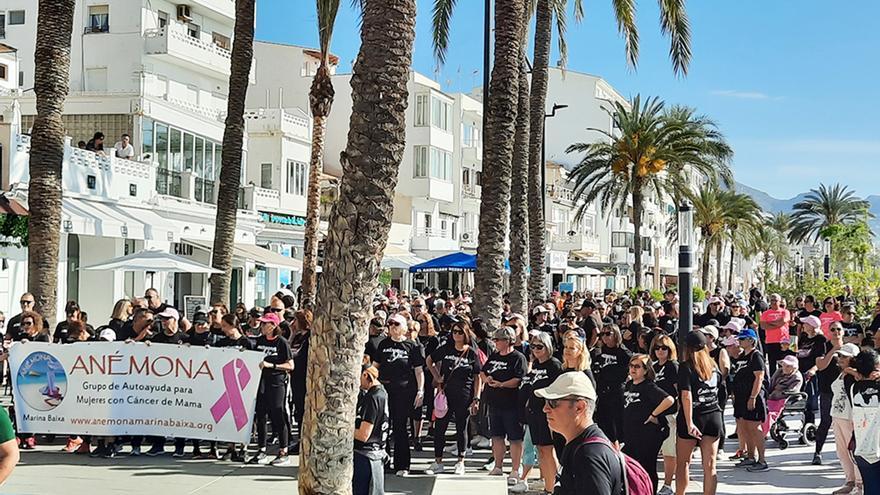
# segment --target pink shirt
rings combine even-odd
[[[765,329],[765,344],[789,343],[790,338],[788,329],[791,317],[790,312],[786,309],[772,309],[762,312],[760,320],[763,328]],[[784,321],[783,325],[777,328],[769,328],[766,324],[773,321],[779,320],[780,318]]]
[[[838,321],[842,321],[842,314],[836,310],[832,312],[824,312],[820,314],[819,318],[821,322],[821,329],[823,333],[827,336],[829,335],[829,330],[831,324]]]

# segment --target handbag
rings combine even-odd
[[[442,385],[437,391],[434,398],[434,404],[433,415],[434,419],[441,419],[445,417],[448,412],[448,401]],[[463,358],[467,353],[470,348],[469,346],[468,349],[463,350],[459,358]],[[451,374],[457,367],[458,363],[455,364],[457,365],[450,369],[449,374]],[[444,376],[444,382],[448,377]]]

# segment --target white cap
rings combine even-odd
[[[845,343],[837,352],[837,354],[842,356],[849,357],[853,357],[859,354],[860,350],[859,346],[853,343]]]
[[[572,396],[583,397],[593,400],[597,400],[597,395],[594,387],[591,381],[583,372],[574,371],[564,373],[558,376],[554,382],[549,386],[541,389],[535,390],[535,395],[541,398],[548,399],[559,399]]]
[[[106,328],[100,332],[99,338],[100,340],[109,341],[111,342],[116,341],[116,332],[110,328]]]

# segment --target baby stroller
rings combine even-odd
[[[785,436],[790,432],[799,434],[799,444],[804,445],[811,445],[815,442],[817,426],[804,420],[807,404],[807,393],[798,392],[787,395],[784,401],[780,400],[779,409],[774,411],[772,405],[768,403],[768,412],[770,420],[769,434],[782,450],[788,448],[789,443]],[[800,424],[800,428],[793,428],[785,419],[793,419],[796,415]]]

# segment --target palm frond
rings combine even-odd
[[[456,0],[434,0],[432,20],[432,26],[434,55],[439,66],[445,64],[446,53],[448,48],[450,28],[450,22],[455,6]]]
[[[339,6],[340,0],[316,0],[319,35],[319,43],[322,60],[322,64],[327,65],[329,64],[330,49],[329,49],[332,37]]]
[[[561,66],[563,69],[567,66],[568,52],[566,37],[567,27],[567,14],[566,10],[567,4],[567,0],[550,0],[550,7],[556,20],[556,27],[558,39],[558,44]]]
[[[636,21],[636,9],[635,0],[612,0],[612,5],[618,28],[619,33],[624,37],[626,49],[626,54],[628,65],[633,68],[637,67],[639,51],[639,36]]]
[[[685,0],[658,0],[660,9],[660,20],[661,32],[669,37],[670,43],[669,55],[673,65],[674,72],[678,75],[687,75],[689,65],[692,57],[691,46],[691,29],[685,6]]]

